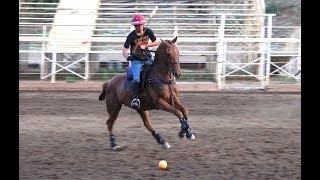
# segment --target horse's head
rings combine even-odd
[[[177,41],[177,37],[176,37],[172,40],[162,40],[161,38],[162,43],[159,46],[157,51],[156,52],[156,56],[161,59],[158,60],[162,62],[166,65],[167,65],[169,71],[172,72],[175,77],[178,78],[181,76],[181,70],[179,62],[179,51],[175,43]]]

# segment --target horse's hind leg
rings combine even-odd
[[[121,147],[117,145],[115,141],[115,137],[113,133],[113,127],[114,123],[116,120],[119,114],[121,107],[122,106],[116,107],[111,106],[113,107],[108,107],[107,110],[109,114],[109,117],[106,123],[107,124],[110,137],[111,146],[112,150],[117,150]]]
[[[157,141],[158,143],[162,145],[163,148],[168,149],[170,148],[170,144],[163,138],[162,138],[160,134],[154,130],[151,124],[151,122],[149,116],[148,111],[137,111],[141,117],[143,121],[144,125],[149,131],[150,132],[151,132],[153,136]]]

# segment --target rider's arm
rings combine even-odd
[[[127,59],[128,55],[129,57],[128,51],[129,53],[129,48],[132,43],[133,39],[132,38],[132,33],[130,33],[127,37],[123,47],[122,52],[123,56]]]
[[[156,37],[151,29],[147,28],[146,32],[149,36],[149,37],[152,42],[152,43],[147,44],[147,47],[151,47],[156,46],[158,45],[158,41],[157,41]]]
[[[147,47],[151,47],[156,46],[158,45],[158,41],[156,39],[154,42],[147,44]]]
[[[130,55],[128,53],[129,49],[124,47],[123,50],[123,55],[127,60],[127,57]]]

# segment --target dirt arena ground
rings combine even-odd
[[[145,128],[139,116],[135,111],[124,106],[121,111],[114,130],[119,145],[128,146],[125,150],[118,152],[111,152],[106,123],[107,115],[104,102],[98,101],[99,91],[83,92],[41,91],[19,91],[19,176],[21,180],[63,179],[68,180],[80,179],[87,180],[126,179],[181,179],[185,180],[228,179],[254,180],[261,179],[301,179],[301,96],[298,92],[293,94],[279,93],[198,93],[182,92],[179,99],[189,111],[189,124],[196,134],[196,140],[180,139],[177,135],[180,129],[180,123],[174,115],[160,110],[149,111],[153,126],[172,145],[171,149],[164,150]],[[168,167],[165,171],[159,169],[158,162],[163,159],[168,162]]]

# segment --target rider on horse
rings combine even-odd
[[[131,65],[133,77],[132,85],[133,91],[133,95],[131,105],[132,108],[140,108],[140,101],[138,95],[140,88],[140,73],[144,65],[146,64],[150,65],[152,62],[152,57],[150,52],[146,50],[150,47],[157,46],[158,43],[154,34],[152,30],[143,26],[147,22],[142,14],[137,14],[133,16],[131,24],[135,26],[135,30],[128,34],[125,44],[124,42],[123,55],[127,61],[131,61]],[[130,55],[127,54],[130,46]],[[153,43],[148,43],[150,38]]]

